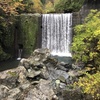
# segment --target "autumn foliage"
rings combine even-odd
[[[24,6],[19,0],[19,2],[12,0],[0,0],[0,8],[5,14],[9,15],[14,14],[18,14],[18,8],[23,9],[24,11]]]

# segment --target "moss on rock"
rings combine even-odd
[[[30,55],[35,48],[36,46],[37,35],[38,31],[39,24],[38,20],[39,22],[39,18],[41,18],[41,15],[39,14],[21,14],[18,18],[19,23],[18,21],[18,28],[19,26],[18,31],[18,43],[23,44],[23,50],[24,56]]]

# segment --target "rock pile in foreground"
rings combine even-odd
[[[52,58],[50,55],[50,51],[47,49],[36,49],[28,59],[23,58],[20,62],[19,66],[17,68],[8,70],[6,71],[0,72],[0,100],[67,100],[65,99],[64,99],[62,94],[59,93],[66,90],[66,85],[71,83],[73,81],[71,80],[74,75],[72,71],[70,71],[71,67],[70,65],[66,63],[58,62],[57,59]]]

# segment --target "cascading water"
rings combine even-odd
[[[53,55],[64,56],[70,56],[71,58],[70,44],[71,46],[72,36],[72,14],[70,13],[66,14],[43,14],[42,19],[42,48],[47,48],[51,50],[51,54]]]

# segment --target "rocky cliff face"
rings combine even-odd
[[[74,25],[80,24],[84,22],[84,20],[88,14],[89,14],[90,10],[95,9],[100,10],[100,0],[85,0],[85,2],[83,6],[82,7],[79,12],[74,12],[73,15],[73,26],[76,26]]]
[[[18,50],[18,44],[22,44],[23,46],[23,55],[24,57],[31,54],[33,50],[37,47],[37,44],[38,36],[42,35],[41,34],[41,15],[39,14],[22,14],[18,16],[17,19],[18,19],[16,25],[16,30],[15,34],[16,32],[15,39],[16,43],[15,44],[15,49]]]

